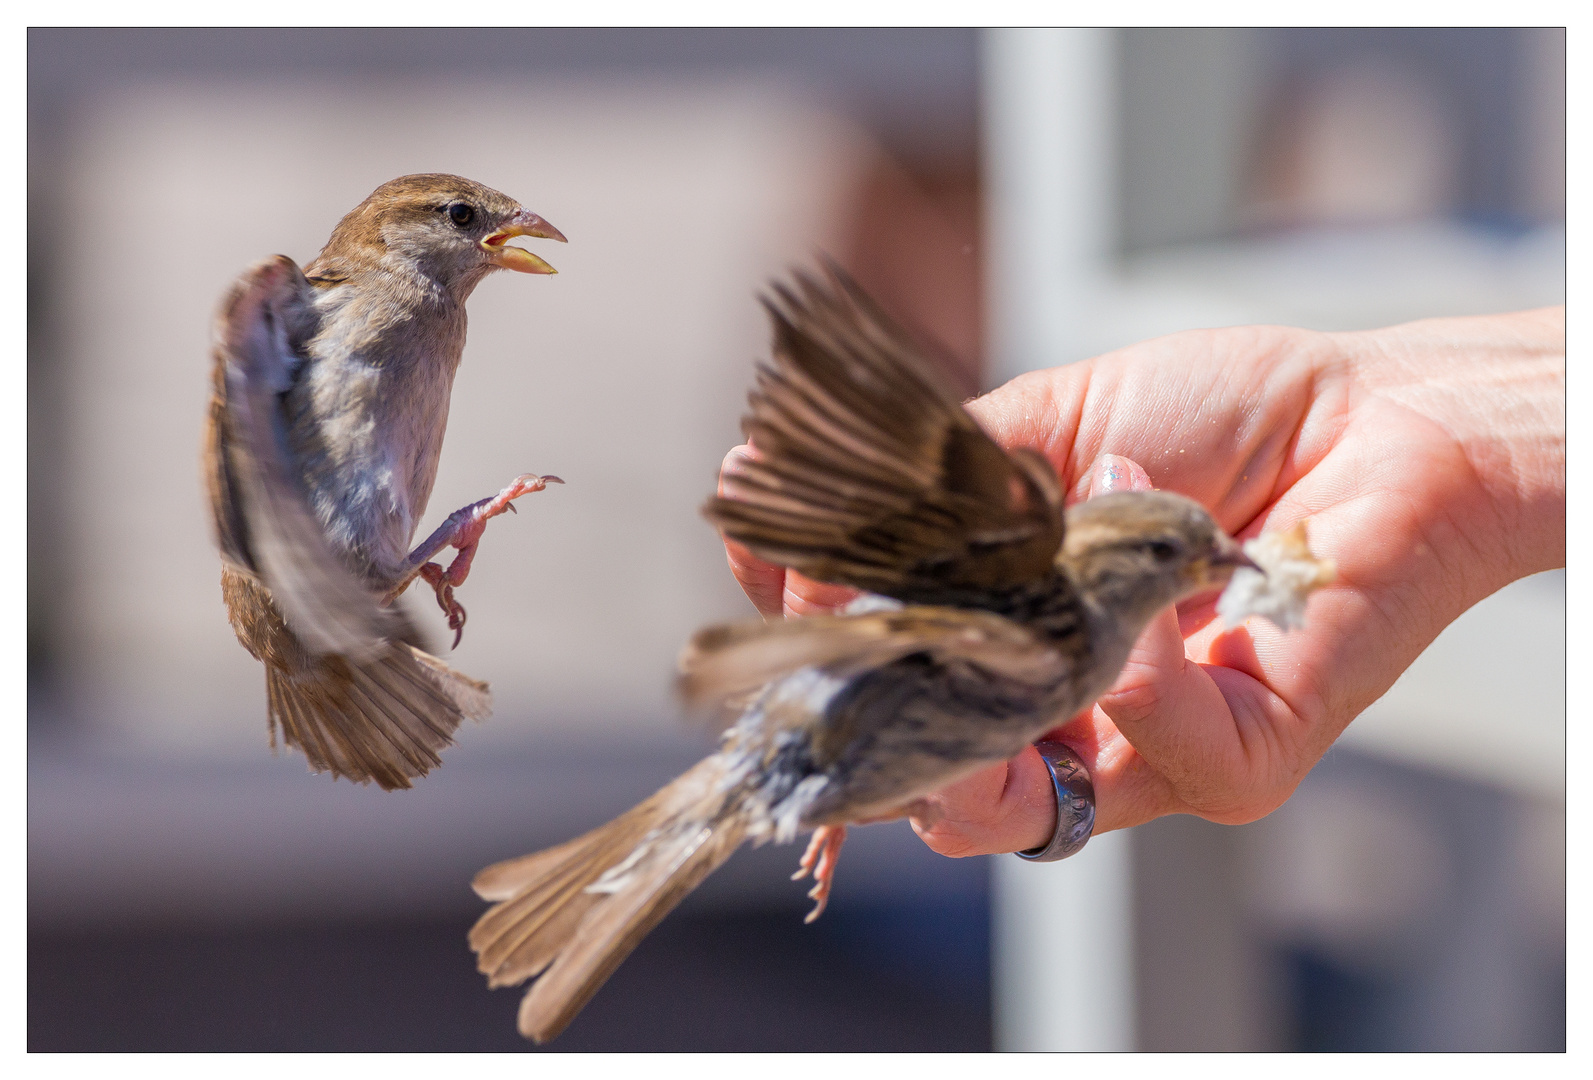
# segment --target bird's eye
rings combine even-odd
[[[1178,549],[1175,544],[1165,541],[1150,541],[1148,547],[1151,553],[1156,560],[1164,562],[1174,559],[1178,554]]]
[[[473,220],[476,212],[469,204],[462,202],[454,202],[447,207],[447,212],[450,219],[457,227],[467,227]]]

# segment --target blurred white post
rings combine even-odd
[[[1114,178],[1116,98],[1113,86],[1114,42],[1106,30],[986,30],[982,57],[985,206],[989,256],[987,288],[992,382],[1000,383],[1022,372],[1082,359],[1089,352],[1090,322],[1111,291],[1116,207]],[[996,859],[993,881],[993,974],[996,1047],[1003,1050],[1130,1050],[1135,1040],[1130,842],[1127,832],[1094,838],[1082,853],[1062,863],[1035,866],[1011,857]]]
[[[1092,336],[1090,323],[1111,290],[1117,207],[1115,177],[1117,102],[1113,85],[1114,41],[1109,30],[985,30],[981,60],[985,222],[988,241],[987,301],[992,383],[999,384],[1022,372],[1084,359]]]

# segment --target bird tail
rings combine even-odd
[[[483,719],[492,713],[488,684],[467,677],[426,652],[402,642],[391,642],[368,662],[332,655],[310,658],[305,666],[293,672],[267,664],[267,698],[273,746],[279,727],[286,744],[300,748],[314,771],[326,771],[361,782],[374,780],[383,790],[408,789],[413,781],[441,763],[439,752],[453,743],[453,734],[464,718]]]
[[[488,684],[467,677],[415,646],[400,640],[383,641],[367,659],[312,653],[286,625],[270,591],[252,574],[223,565],[222,588],[229,619],[242,646],[265,664],[269,728],[273,748],[280,730],[284,742],[303,751],[313,771],[326,771],[363,783],[374,780],[384,791],[412,787],[412,780],[440,764],[439,751],[451,745],[453,733],[465,718],[484,719],[492,713]]]
[[[488,867],[477,875],[472,886],[484,900],[500,901],[478,920],[468,938],[491,988],[512,985],[541,974],[522,1001],[517,1024],[521,1034],[542,1044],[560,1033],[632,950],[685,896],[728,859],[747,836],[747,821],[740,798],[725,789],[726,765],[720,757],[711,756],[614,821],[562,845]]]

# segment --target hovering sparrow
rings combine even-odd
[[[421,174],[388,181],[342,219],[318,256],[302,270],[285,255],[267,259],[241,275],[223,299],[215,326],[213,386],[201,456],[223,563],[222,590],[230,622],[244,647],[265,664],[270,733],[303,750],[313,769],[394,790],[431,770],[462,719],[490,714],[489,689],[424,652],[416,627],[391,604],[417,575],[431,584],[458,640],[466,615],[452,593],[464,581],[486,521],[558,478],[523,474],[501,491],[455,512],[415,550],[408,549],[434,483],[452,386],[466,337],[465,302],[481,279],[499,267],[537,275],[556,272],[538,256],[506,242],[516,235],[565,240],[557,229],[497,191],[455,175]],[[459,551],[447,568],[430,561],[450,545]]]
[[[798,875],[814,871],[814,918],[825,904],[847,824],[900,816],[909,804],[990,763],[1006,760],[1111,687],[1142,628],[1156,612],[1196,592],[1220,587],[1246,558],[1200,506],[1180,496],[1150,492],[1101,496],[1064,513],[1058,479],[1044,457],[1030,450],[1004,451],[981,430],[914,345],[856,287],[836,274],[826,283],[804,276],[767,304],[774,322],[773,364],[761,369],[744,426],[757,454],[704,509],[711,522],[763,559],[872,593],[841,615],[712,628],[697,634],[682,656],[682,690],[689,700],[737,701],[741,711],[716,752],[627,814],[562,846],[488,867],[473,882],[479,896],[496,902],[469,934],[480,968],[495,988],[541,974],[522,1002],[518,1030],[539,1042],[557,1035],[642,937],[744,842],[789,842],[800,831],[815,830]]]

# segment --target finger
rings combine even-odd
[[[928,847],[942,855],[956,857],[1026,850],[1048,844],[1056,826],[1056,793],[1047,768],[1032,745],[1011,761],[986,768],[920,801],[911,808],[909,823]]]
[[[1041,452],[1052,464],[1065,486],[1074,475],[1069,456],[1074,449],[1082,404],[1082,388],[1088,385],[1093,364],[1087,361],[1061,368],[1025,373],[964,405],[980,426],[1000,445],[1007,448],[1026,446]]]
[[[1177,788],[1218,766],[1227,753],[1221,729],[1228,723],[1229,712],[1223,694],[1203,668],[1187,659],[1175,612],[1171,608],[1155,617],[1142,633],[1113,687],[1098,700],[1099,708],[1129,743]]]
[[[775,618],[782,615],[786,573],[785,568],[768,562],[756,556],[746,546],[725,538],[727,562],[734,577],[760,614],[767,618]],[[721,497],[725,497],[725,476],[737,474],[744,462],[751,459],[750,447],[743,445],[731,449],[722,461],[717,491]]]
[[[756,557],[744,546],[731,540],[724,540],[727,562],[734,577],[760,614],[767,618],[777,618],[782,616],[786,574],[785,568],[768,563]]]
[[[1095,795],[1096,813],[1093,835],[1139,825],[1164,815],[1186,809],[1173,792],[1165,777],[1152,768],[1098,706],[1092,706],[1074,717],[1066,725],[1047,734],[1043,739],[1063,742],[1080,757],[1091,780]]]
[[[1214,680],[1208,669],[1189,660],[1176,608],[1170,607],[1153,618],[1142,633],[1112,688],[1098,700],[1099,713],[1126,745],[1114,745],[1108,738],[1097,753],[1102,756],[1096,790],[1099,823],[1133,823],[1180,806],[1197,810],[1205,816],[1234,814],[1236,793],[1251,790],[1250,778],[1243,775],[1246,757],[1235,735],[1233,701],[1241,701],[1246,712],[1272,721],[1277,711],[1268,698],[1276,698],[1252,678]],[[1088,493],[1092,496],[1111,490],[1149,490],[1149,477],[1134,461],[1114,455],[1104,455],[1088,472]],[[1260,739],[1267,729],[1260,721],[1253,727]]]
[[[755,456],[749,444],[742,444],[730,449],[722,460],[716,491],[719,496],[728,498],[725,481],[727,476],[738,476],[744,472],[744,463],[753,460]]]
[[[788,571],[784,574],[782,603],[784,613],[788,616],[805,616],[817,614],[833,614],[860,595],[858,590],[845,586],[818,582],[795,571]]]
[[[1175,804],[1160,812],[1183,810],[1219,822],[1237,824],[1254,820],[1280,805],[1299,780],[1288,769],[1298,751],[1291,736],[1303,723],[1279,696],[1247,674],[1227,668],[1183,661],[1180,671],[1154,671],[1149,663],[1124,670],[1124,675],[1098,706],[1153,772],[1163,779]]]

